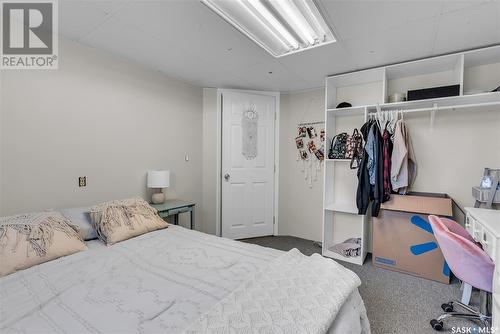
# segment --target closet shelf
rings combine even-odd
[[[362,265],[364,261],[364,257],[363,256],[351,257],[345,257],[331,250],[331,247],[323,250],[323,255],[332,258],[351,263],[359,265]]]
[[[361,126],[377,111],[378,107],[382,110],[400,110],[404,113],[415,113],[430,119],[430,129],[433,129],[436,116],[443,112],[443,117],[456,117],[455,109],[475,115],[476,110],[491,111],[500,111],[500,92],[492,92],[464,95],[463,91],[489,91],[500,84],[493,74],[483,79],[482,71],[496,71],[500,62],[500,44],[491,47],[402,63],[337,75],[333,75],[325,77],[325,132],[327,143],[337,134],[344,132],[351,133],[353,128]],[[368,215],[358,215],[355,194],[358,184],[356,171],[349,169],[349,160],[345,159],[334,160],[326,159],[324,171],[323,216],[323,241],[322,255],[353,263],[362,264],[368,250],[368,241],[370,240]],[[459,96],[390,103],[386,103],[392,94],[415,89],[452,85],[460,86]],[[332,245],[350,237],[362,237],[361,257],[357,258],[345,258],[329,249]],[[347,108],[335,108],[340,102],[348,102],[354,106]]]
[[[381,104],[379,105],[382,110],[395,110],[393,109],[412,110],[432,110],[435,103],[438,109],[443,109],[441,108],[449,109],[465,107],[477,107],[495,105],[500,105],[500,92],[491,92],[487,93],[483,93],[470,95],[466,95],[420,100]],[[368,113],[376,111],[377,105],[367,106]]]
[[[366,106],[354,106],[356,107],[339,108],[327,109],[327,113],[336,116],[349,116],[360,115],[364,115]]]
[[[338,202],[340,203],[332,203],[328,205],[325,206],[325,210],[340,212],[345,213],[358,215],[358,209],[355,204],[356,203],[342,203]]]
[[[384,110],[400,109],[407,110],[419,109],[426,110],[431,110],[436,103],[439,108],[444,108],[448,109],[464,107],[478,107],[496,105],[500,105],[500,92],[486,92],[488,93],[483,93],[430,99],[379,104],[380,108]],[[371,105],[357,106],[346,108],[339,108],[327,109],[327,112],[336,116],[363,115],[365,111],[372,112],[376,111],[377,105],[373,104]]]

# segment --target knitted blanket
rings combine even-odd
[[[190,334],[201,333],[326,333],[334,320],[339,310],[349,296],[361,283],[356,274],[330,259],[323,258],[318,253],[308,257],[300,253],[296,248],[271,261],[266,267],[257,272],[188,327],[184,332]]]

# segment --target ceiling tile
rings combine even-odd
[[[131,60],[198,86],[291,91],[323,86],[324,76],[372,67],[492,44],[500,43],[500,1],[486,0],[444,1],[394,1],[390,0],[338,1],[323,0],[319,2],[340,40],[336,43],[276,59],[254,43],[198,1],[158,1],[154,0],[104,1],[60,0],[60,32],[63,36]]]
[[[174,64],[165,64],[160,67],[160,70],[165,73],[196,85],[204,87],[218,87],[225,88],[234,86],[242,83],[242,79],[234,75],[233,72],[228,71],[219,65],[214,65],[205,61],[202,59],[198,59],[195,61],[185,61],[181,59]]]
[[[456,11],[448,14],[443,15],[439,23],[439,27],[434,48],[434,54],[440,54],[494,44],[500,43],[500,1],[491,1],[478,6],[470,7],[465,10]]]
[[[108,14],[112,13],[119,9],[127,0],[90,0],[92,1],[86,0],[59,0],[59,7],[63,6],[70,7],[72,6],[81,8],[86,7],[90,7],[98,9]]]
[[[350,55],[340,43],[333,43],[328,45],[308,50],[303,52],[280,58],[278,60],[281,64],[302,78],[312,85],[308,88],[315,87],[319,87],[324,85],[325,75],[330,75],[354,70],[358,67]]]
[[[67,37],[74,40],[77,40],[82,37],[93,29],[99,24],[106,20],[107,16],[106,12],[97,7],[94,3],[86,1],[63,1],[59,3],[59,30]]]
[[[280,61],[275,60],[257,64],[253,66],[238,71],[238,77],[241,77],[246,84],[248,88],[260,90],[285,91],[290,91],[303,89],[312,86],[312,84],[298,76],[288,68],[280,64]]]
[[[110,18],[82,39],[81,38],[80,42],[95,48],[101,49],[109,52],[151,67],[156,70],[160,69],[161,65],[169,64],[174,65],[182,61],[182,57],[178,56],[179,52],[169,52],[164,49],[157,40],[152,37],[147,36],[115,18]],[[195,61],[195,59],[190,59],[186,57],[185,61]]]
[[[443,1],[443,7],[441,13],[442,14],[450,13],[453,12],[465,9],[470,7],[477,6],[489,1],[496,1],[494,0],[473,0],[451,1],[445,1],[447,0]]]
[[[237,82],[237,80],[230,76],[224,68],[218,64],[212,64],[205,61],[195,54],[181,47],[173,48],[169,48],[154,37],[136,29],[136,28],[120,20],[117,14],[102,24],[91,33],[81,40],[81,42],[92,47],[101,49],[160,71],[172,77],[201,86],[212,86],[223,85],[225,81]]]
[[[170,2],[154,1],[146,6],[141,2],[130,2],[116,14],[117,18],[144,32],[154,36],[163,43],[165,48],[171,49],[179,47],[196,54],[207,62],[215,64],[219,63],[229,70],[236,69],[242,66],[249,66],[273,57],[269,55],[263,50],[200,2]],[[145,16],[149,20],[144,20]]]
[[[428,18],[434,17],[439,15],[442,7],[442,3],[438,1],[395,1],[391,0],[387,1],[335,1],[321,0],[321,6],[325,10],[330,22],[341,40],[347,40],[361,38],[366,38],[374,33],[387,30],[401,25]]]
[[[435,37],[435,30],[439,18],[432,18],[416,22],[403,24],[388,31],[384,31],[376,33],[372,33],[368,36],[363,38],[345,41],[344,46],[351,55],[360,68],[365,68],[400,62],[424,57],[430,54]]]

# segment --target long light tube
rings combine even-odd
[[[264,26],[267,31],[273,36],[275,40],[279,41],[285,48],[289,48],[289,45],[282,40],[269,26],[257,15],[255,14],[245,1],[240,1],[241,6],[256,20],[263,26]]]
[[[200,0],[207,6],[275,57],[279,57],[305,50],[310,48],[335,42],[336,40],[330,28],[321,14],[318,8],[312,0]]]
[[[247,0],[250,5],[261,15],[262,15],[269,24],[285,39],[291,48],[296,49],[300,46],[299,45],[295,38],[290,34],[287,30],[269,11],[261,2],[260,0]]]
[[[310,45],[314,45],[317,38],[308,26],[307,22],[301,14],[293,2],[289,0],[275,0],[270,2],[272,5],[278,12],[283,13],[289,24],[290,25],[297,28],[297,32],[304,41]]]
[[[301,11],[304,15],[305,19],[313,26],[315,31],[319,33],[320,33],[325,30],[325,26],[324,28],[315,16],[320,14],[319,13],[315,14],[309,5],[307,0],[303,1],[299,0],[299,1],[295,0],[294,2],[295,4]],[[320,42],[325,38],[325,34],[323,32],[323,36],[317,36],[320,37]]]

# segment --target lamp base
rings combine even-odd
[[[163,204],[165,201],[165,195],[164,193],[160,191],[161,192],[155,193],[152,196],[152,203],[155,204]]]

